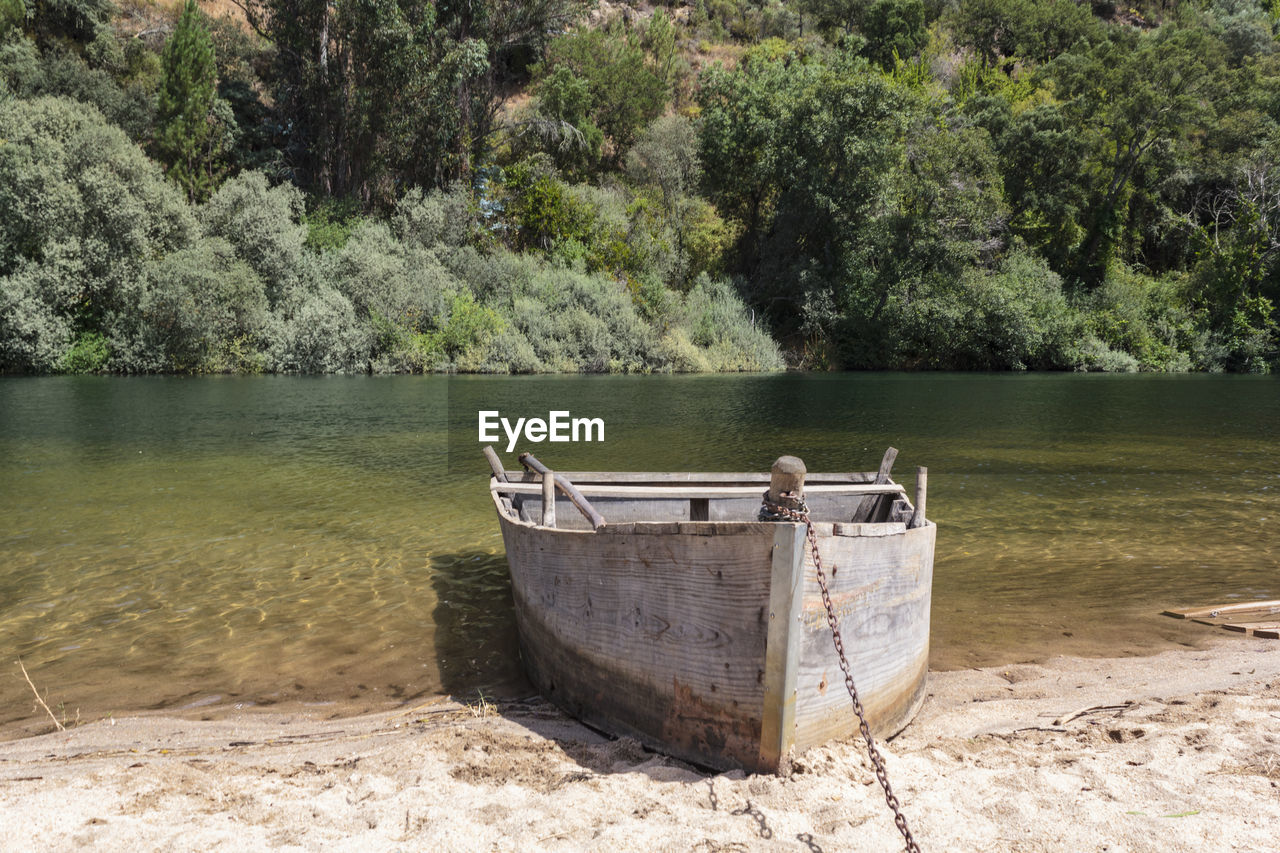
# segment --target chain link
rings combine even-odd
[[[848,693],[859,721],[859,730],[864,740],[878,781],[885,793],[886,802],[894,814],[894,823],[906,843],[907,853],[922,853],[909,829],[899,801],[893,792],[882,756],[875,744],[851,673],[821,560],[815,530],[806,506],[801,502],[799,510],[770,502],[767,491],[759,515],[761,520],[789,520],[806,524],[806,533],[828,622]]]

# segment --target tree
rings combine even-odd
[[[28,101],[16,98],[0,99],[0,208],[0,324],[0,369],[53,370],[77,339],[103,335],[116,353],[127,352],[134,337],[145,261],[188,246],[197,234],[196,224],[184,200],[122,130],[109,125],[96,109],[68,99],[46,97]],[[134,362],[113,355],[115,369],[138,369]]]
[[[515,82],[525,74],[528,57],[537,56],[553,33],[563,31],[585,7],[583,0],[483,0],[454,4],[383,0],[341,4],[331,0],[239,0],[251,25],[276,45],[275,95],[288,130],[286,153],[301,182],[330,195],[355,197],[367,205],[389,208],[408,186],[445,187],[459,179],[470,183],[475,165],[485,159],[492,146],[497,112]]]
[[[190,200],[202,200],[212,192],[216,180],[220,141],[214,132],[213,108],[215,99],[216,67],[212,40],[203,16],[194,0],[187,1],[177,27],[165,47],[162,58],[162,75],[158,99],[156,151],[161,160],[168,164],[166,176],[183,188]]]
[[[599,30],[581,30],[554,41],[549,47],[546,60],[539,70],[553,75],[563,68],[569,69],[574,76],[585,81],[590,95],[590,112],[592,121],[610,143],[609,161],[618,165],[640,130],[659,115],[666,103],[667,87],[662,78],[649,67],[644,50],[638,42],[627,35]]]
[[[1045,71],[1070,123],[1083,129],[1089,150],[1091,213],[1076,260],[1076,276],[1094,284],[1102,279],[1110,252],[1120,238],[1125,221],[1131,181],[1156,150],[1170,150],[1197,129],[1212,124],[1226,83],[1222,44],[1203,30],[1167,26],[1146,35],[1119,29],[1100,45],[1085,45],[1059,56]]]

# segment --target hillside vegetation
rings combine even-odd
[[[421,3],[404,0],[241,0],[166,8],[141,0],[0,0],[0,370],[14,372],[725,371],[812,368],[1269,371],[1280,359],[1275,302],[1280,288],[1280,3],[1275,0],[1154,0],[1133,6],[1056,0],[712,0],[658,7],[558,0]]]

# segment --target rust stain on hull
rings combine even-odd
[[[663,740],[680,746],[688,753],[708,756],[704,763],[717,764],[727,757],[740,766],[752,768],[759,751],[761,731],[761,720],[744,712],[707,699],[690,685],[681,683],[677,677],[672,679],[672,701],[661,734]]]

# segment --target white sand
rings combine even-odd
[[[444,700],[403,712],[336,721],[256,714],[205,723],[151,715],[96,722],[67,731],[0,744],[0,848],[19,850],[239,850],[248,849],[529,851],[891,851],[902,846],[856,740],[829,745],[802,756],[790,778],[702,773],[625,741],[609,742],[539,701],[505,704],[490,714]],[[1208,649],[1120,659],[1056,658],[1044,664],[931,674],[931,698],[911,728],[882,748],[912,828],[925,851],[1280,851],[1280,642],[1229,637]],[[1120,707],[1063,717],[1098,705]]]

